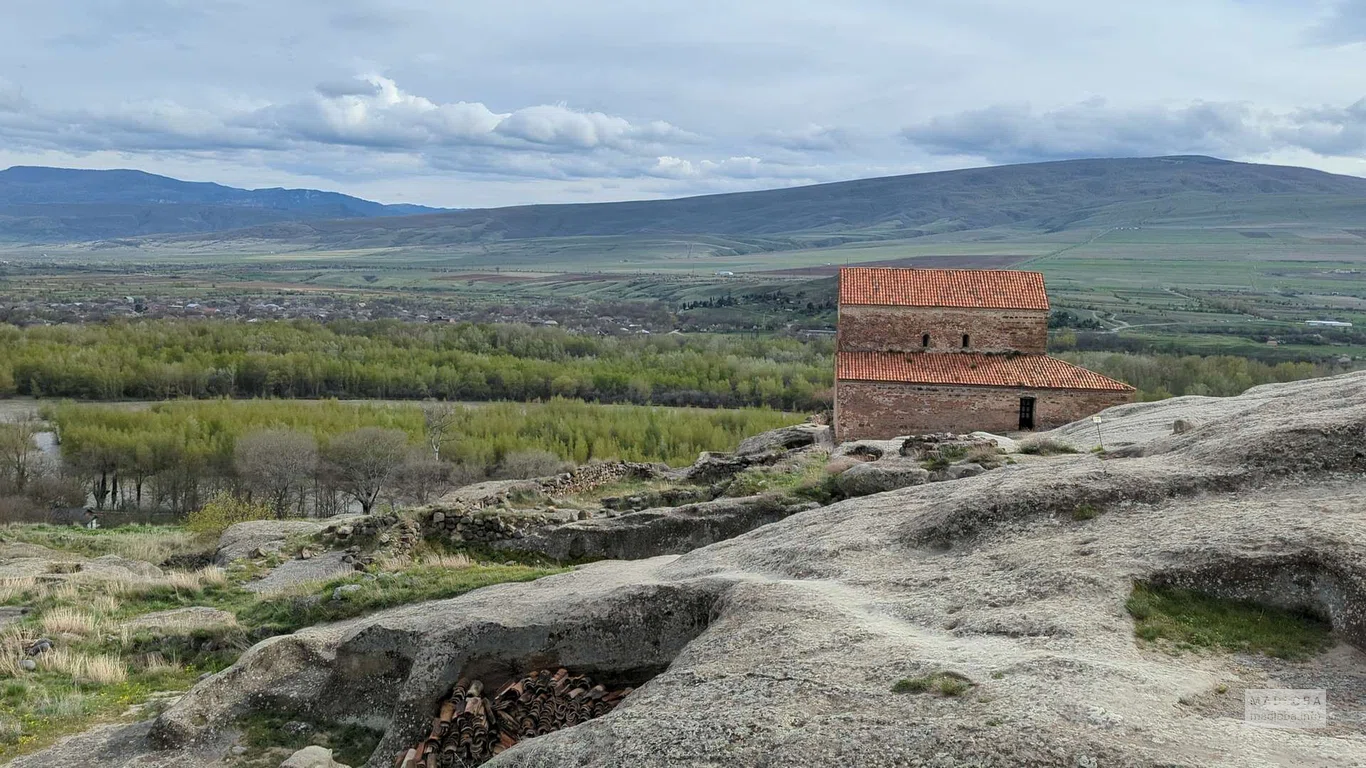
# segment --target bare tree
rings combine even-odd
[[[451,403],[441,402],[424,403],[422,408],[424,416],[425,432],[426,439],[436,461],[440,461],[442,444],[453,434],[459,408]]]
[[[0,424],[0,489],[15,493],[23,492],[36,470],[41,454],[35,438],[40,430],[36,421],[29,419],[25,419],[17,422]]]
[[[328,474],[336,488],[362,506],[363,513],[370,514],[380,495],[394,480],[397,473],[410,455],[409,437],[403,431],[373,427],[365,427],[338,436],[331,441],[321,453]]]
[[[234,452],[234,466],[240,479],[252,490],[260,493],[278,517],[284,516],[292,500],[313,476],[318,464],[318,447],[312,435],[293,430],[277,429],[248,433],[237,440]]]
[[[413,452],[396,473],[392,493],[394,500],[415,505],[424,505],[442,495],[453,487],[452,476],[453,465],[435,459],[424,451],[418,449]]]

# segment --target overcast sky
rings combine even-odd
[[[1075,157],[1197,154],[1294,164],[1366,176],[1366,0],[687,0],[5,0],[0,30],[0,163],[102,168],[125,167],[246,187],[295,186],[326,188],[379,200],[465,207],[677,196],[982,165]]]

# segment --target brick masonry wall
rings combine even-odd
[[[964,433],[981,430],[1000,434],[1018,431],[1020,398],[1035,397],[1035,428],[1041,430],[1054,428],[1086,417],[1112,406],[1133,401],[1133,393],[1102,391],[920,385],[876,382],[840,381],[835,387],[835,421],[836,439],[841,442],[860,439],[886,439],[904,435],[943,432]]]
[[[930,334],[930,351],[963,351],[993,353],[1012,351],[1043,354],[1046,350],[1048,312],[1043,310],[1001,310],[860,306],[842,306],[839,311],[838,348],[843,351],[923,351],[922,334]],[[969,335],[970,346],[965,350],[962,345],[963,334]]]

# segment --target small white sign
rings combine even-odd
[[[1101,417],[1097,416],[1093,416],[1092,419],[1093,423],[1098,424],[1104,423]]]
[[[1245,712],[1245,721],[1253,726],[1289,729],[1310,729],[1327,727],[1326,689],[1249,689],[1244,692]]]

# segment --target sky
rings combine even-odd
[[[500,0],[6,0],[0,35],[0,164],[139,169],[180,178],[254,188],[281,186],[335,190],[375,200],[461,207],[673,197],[988,165],[1072,158],[1200,154],[1366,175],[1366,0],[687,0]]]

